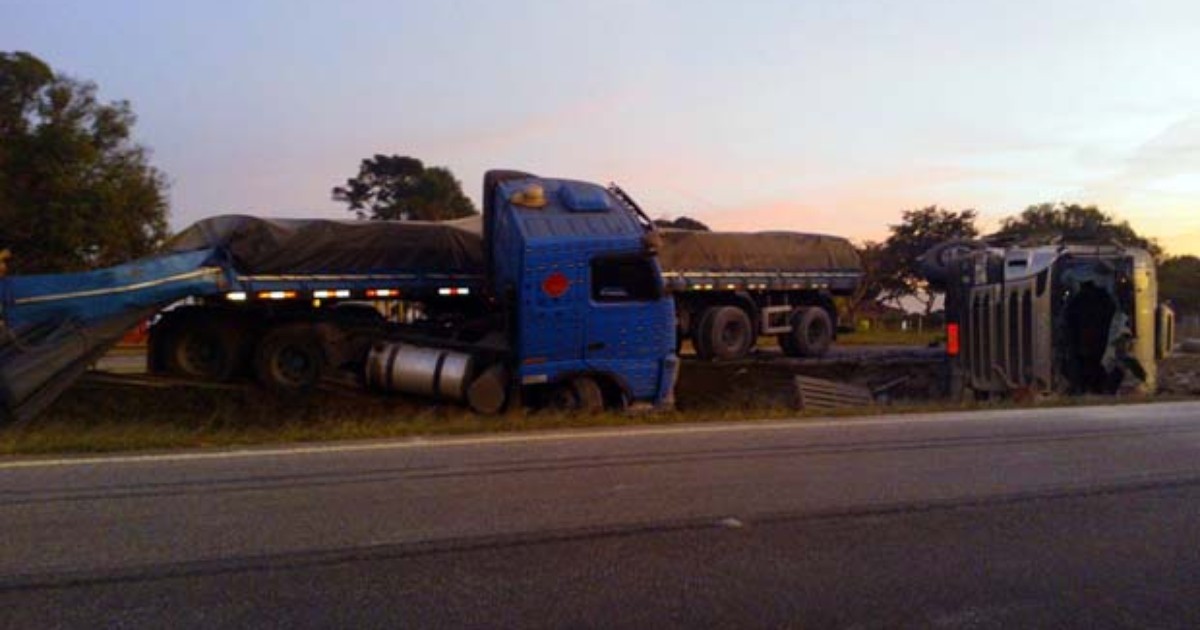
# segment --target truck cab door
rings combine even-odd
[[[601,255],[591,258],[588,267],[589,304],[586,314],[584,358],[590,369],[617,375],[638,399],[652,398],[657,392],[664,357],[672,354],[675,348],[674,311],[673,300],[663,292],[661,276],[653,257],[640,254]]]
[[[521,322],[519,355],[524,367],[541,372],[543,367],[556,371],[578,369],[566,364],[573,362],[577,364],[583,357],[584,313],[587,303],[585,277],[586,273],[579,262],[573,261],[570,255],[538,256],[529,260],[521,292],[520,317]]]

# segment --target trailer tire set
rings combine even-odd
[[[752,321],[743,309],[733,306],[714,306],[706,309],[701,316],[693,339],[694,349],[700,359],[732,359],[744,356],[753,344],[755,336]]]
[[[742,306],[726,304],[701,307],[698,316],[682,315],[679,330],[685,330],[685,321],[695,322],[689,334],[697,357],[703,360],[732,360],[745,357],[755,347],[759,334],[773,334],[785,356],[818,358],[826,355],[834,340],[836,331],[835,318],[825,306],[798,306],[785,313],[787,322],[786,331],[775,333],[767,332],[755,325],[755,318]]]
[[[150,371],[215,382],[228,382],[236,377],[241,364],[242,330],[237,326],[228,325],[224,318],[190,307],[185,307],[164,315],[159,323],[151,328],[148,358]]]
[[[778,335],[778,342],[785,355],[795,357],[820,357],[827,353],[833,341],[835,328],[833,320],[824,308],[815,307],[802,307],[795,310],[789,319],[792,327],[791,331]]]

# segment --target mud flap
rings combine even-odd
[[[675,406],[675,387],[678,381],[680,362],[678,355],[673,354],[664,357],[660,373],[657,399],[655,401],[655,407],[665,410],[672,410]]]

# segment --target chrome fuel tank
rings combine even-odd
[[[465,400],[467,387],[476,370],[474,357],[466,353],[451,350],[400,343],[377,343],[369,352],[366,365],[366,378],[368,386],[378,389],[401,392],[457,401]]]

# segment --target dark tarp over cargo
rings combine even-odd
[[[757,272],[837,270],[861,270],[860,258],[851,243],[843,238],[825,235],[788,232],[735,233],[731,232],[710,232],[660,229],[664,241],[660,253],[660,261],[664,271],[746,271]]]
[[[167,248],[176,252],[212,248],[226,252],[234,269],[240,274],[251,275],[287,274],[355,274],[435,271],[441,273],[479,273],[483,268],[480,216],[444,222],[343,221],[319,219],[269,219],[240,215],[225,215],[198,221],[171,240]]]
[[[443,273],[480,273],[484,266],[480,216],[445,222],[342,221],[318,219],[268,219],[239,215],[226,215],[199,221],[175,237],[168,246],[173,251],[212,248],[225,251],[239,275],[360,273],[432,271]],[[826,235],[785,232],[738,233],[661,230],[664,243],[658,255],[664,271],[783,271],[860,270],[860,260],[853,246],[844,238]]]

